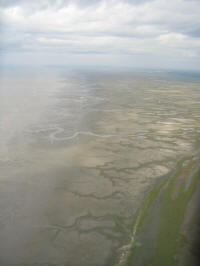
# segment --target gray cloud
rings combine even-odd
[[[196,38],[200,38],[200,28],[199,28],[186,32],[186,34],[192,37]]]
[[[71,3],[74,3],[83,7],[84,6],[93,5],[102,2],[102,0],[37,0],[33,1],[33,3],[39,6],[53,6],[51,5],[65,6]],[[29,4],[31,3],[26,0],[1,0],[1,6],[7,7],[25,5],[31,5]],[[123,1],[130,4],[139,5],[140,5],[146,2],[150,2],[154,0],[125,0]]]
[[[6,54],[17,52],[18,54],[28,52],[33,55],[36,53],[42,53],[47,56],[50,53],[54,53],[54,61],[57,54],[98,54],[105,58],[105,64],[110,64],[106,60],[108,54],[113,54],[122,58],[126,55],[138,55],[137,58],[141,57],[142,63],[152,58],[159,58],[169,64],[170,57],[173,65],[174,59],[181,64],[184,59],[188,66],[190,62],[198,61],[200,56],[200,8],[199,1],[195,0],[175,0],[171,1],[163,0],[72,0],[37,0],[33,1],[21,0],[3,0],[1,7],[2,21],[4,32],[1,48]]]

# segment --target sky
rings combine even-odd
[[[160,68],[198,70],[200,69],[200,0],[33,0],[1,0],[0,9],[0,64],[5,65],[33,66],[46,65],[69,66],[97,66],[118,67],[151,68]]]

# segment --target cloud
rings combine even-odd
[[[133,55],[137,54],[147,58],[152,57],[160,57],[164,60],[169,57],[178,60],[194,58],[198,59],[200,56],[200,9],[199,2],[194,0],[175,0],[171,1],[163,0],[92,0],[87,0],[83,1],[79,0],[37,0],[33,1],[17,0],[4,0],[1,8],[2,26],[4,33],[1,48],[6,53],[15,51],[23,53],[28,51],[33,54],[41,52],[45,54],[51,52],[55,54],[85,53],[98,54],[114,54],[123,56],[128,54]]]
[[[102,0],[36,0],[31,3],[32,2],[27,2],[27,0],[1,0],[1,5],[5,7],[17,6],[21,6],[23,5],[28,6],[33,5],[38,6],[39,10],[42,6],[52,6],[50,7],[54,6],[61,7],[66,6],[70,4],[75,4],[82,7],[98,4],[102,2]],[[150,2],[154,0],[124,0],[123,2],[132,4],[136,5],[140,5],[146,2]],[[109,2],[109,1],[110,0],[106,1]]]

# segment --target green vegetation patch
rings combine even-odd
[[[144,219],[148,216],[150,207],[152,204],[157,198],[162,187],[167,183],[168,179],[167,178],[163,180],[162,181],[158,186],[157,186],[151,189],[147,194],[141,207],[138,211],[136,215],[136,219],[132,228],[133,236],[131,243],[130,249],[128,249],[126,254],[123,254],[124,258],[121,263],[118,264],[121,266],[126,266],[131,265],[132,257],[133,259],[136,250],[142,246],[135,238],[138,233],[140,230],[143,223]]]
[[[159,265],[166,266],[170,266],[177,265],[178,260],[177,255],[178,248],[180,244],[180,233],[181,226],[184,220],[184,217],[187,205],[193,194],[200,176],[199,172],[193,176],[192,180],[188,189],[186,189],[185,182],[182,182],[178,193],[174,198],[173,195],[175,187],[175,179],[179,178],[179,175],[174,176],[174,177],[169,184],[164,193],[162,201],[162,207],[160,215],[161,217],[161,223],[157,240],[156,241],[155,248],[152,256],[146,265],[161,266]]]
[[[188,187],[186,187],[185,182],[191,171],[197,163],[190,158],[185,158],[178,163],[176,173],[169,178],[165,178],[160,184],[149,191],[141,207],[138,211],[133,228],[133,236],[130,247],[124,255],[123,253],[124,259],[119,265],[124,266],[134,265],[134,256],[139,248],[143,248],[141,243],[135,240],[140,230],[151,230],[151,228],[143,228],[144,221],[150,213],[150,209],[159,205],[152,206],[156,199],[160,200],[156,204],[161,205],[159,216],[160,222],[160,226],[158,229],[158,234],[155,241],[152,243],[153,247],[153,251],[144,264],[146,266],[176,266],[178,261],[177,252],[181,242],[181,226],[184,220],[184,217],[187,205],[194,192],[200,177],[200,173],[199,171],[194,174]],[[154,219],[158,219],[158,217],[154,217]],[[189,161],[189,163],[185,163]]]

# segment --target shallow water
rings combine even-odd
[[[0,105],[1,119],[0,143],[1,147],[0,156],[1,173],[0,182],[0,262],[1,266],[18,265],[97,266],[119,264],[121,248],[128,244],[133,233],[132,227],[136,212],[149,189],[175,171],[177,164],[181,158],[198,153],[199,149],[200,117],[200,78],[184,73],[127,71],[40,70],[11,70],[2,72],[1,77]]]

